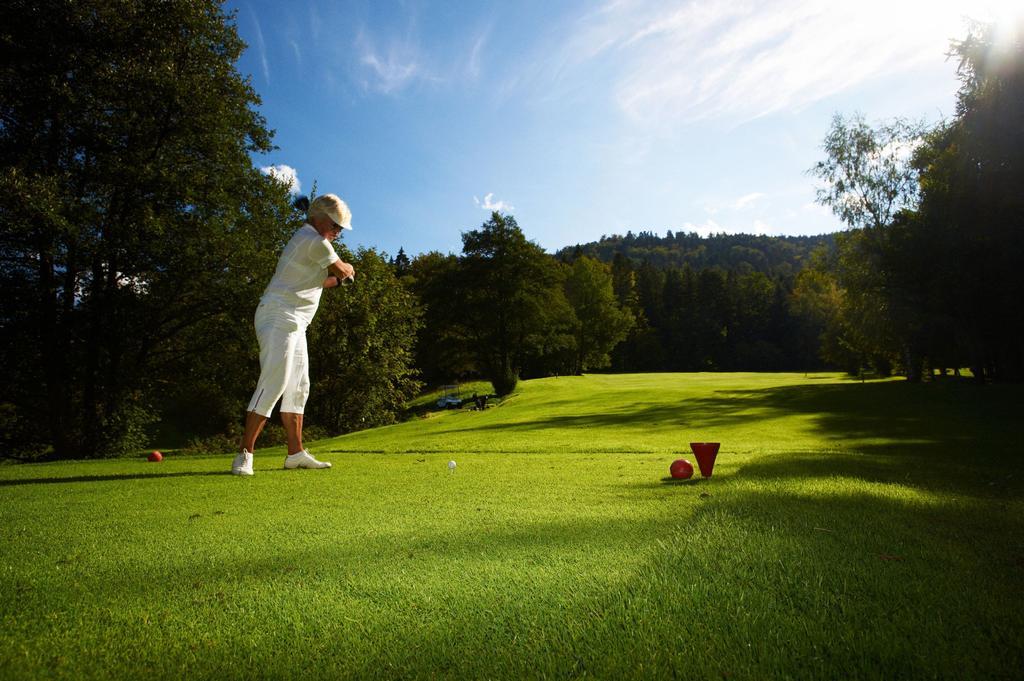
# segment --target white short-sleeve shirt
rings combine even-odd
[[[340,260],[330,241],[321,236],[313,226],[307,223],[296,231],[284,249],[279,259],[276,270],[261,299],[262,303],[272,305],[284,315],[291,317],[304,326],[311,322],[317,310],[327,267]]]

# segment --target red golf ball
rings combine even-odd
[[[672,478],[683,479],[688,479],[692,477],[694,470],[692,464],[686,460],[680,459],[673,462],[670,467],[670,473]]]
[[[148,461],[153,462],[158,462],[162,461],[163,457],[160,451],[152,451],[148,456]],[[692,474],[692,467],[691,472]]]

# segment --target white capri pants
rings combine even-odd
[[[255,326],[260,352],[260,377],[247,409],[263,416],[269,416],[277,402],[281,399],[281,412],[302,414],[309,394],[308,354],[304,326],[289,315],[271,305],[260,303],[255,313]]]

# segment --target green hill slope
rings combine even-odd
[[[438,452],[655,453],[688,452],[689,441],[722,441],[724,466],[773,453],[859,451],[905,443],[913,450],[923,440],[952,443],[963,438],[964,420],[990,419],[988,400],[999,386],[986,392],[969,385],[927,386],[910,384],[900,379],[859,383],[839,374],[698,373],[688,374],[659,373],[548,378],[522,382],[518,391],[504,403],[481,412],[465,410],[435,412],[414,421],[356,433],[314,444],[317,451],[423,453]],[[986,443],[981,449],[1003,451],[1013,418],[995,428],[973,433]],[[1011,396],[1009,389],[999,395]]]

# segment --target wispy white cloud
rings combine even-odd
[[[831,211],[826,207],[816,202],[812,201],[810,202],[806,202],[802,205],[800,210],[806,213],[825,215],[832,215]]]
[[[703,209],[707,215],[712,216],[717,215],[723,211],[727,213],[744,210],[767,196],[762,192],[752,192],[734,199],[722,200],[705,200],[697,202]]]
[[[709,219],[699,224],[688,221],[684,223],[682,231],[689,233],[692,232],[704,237],[712,235],[726,232],[726,230],[714,220]]]
[[[796,110],[874,79],[905,73],[942,58],[950,38],[963,32],[963,0],[861,0],[855,3],[839,3],[828,0],[710,0],[679,2],[660,0],[614,0],[580,18],[570,28],[557,53],[546,60],[551,83],[568,79],[587,64],[598,64],[611,74],[613,101],[634,121],[665,124],[712,119],[740,122],[784,110]]]
[[[492,200],[495,193],[492,192],[485,195],[484,200],[481,202],[479,198],[475,196],[473,198],[475,204],[482,209],[489,211],[495,211],[503,213],[514,211],[514,206],[502,200],[494,201]]]
[[[466,73],[470,79],[475,80],[479,78],[481,71],[481,57],[484,47],[488,40],[491,29],[488,27],[480,32],[473,41],[468,59],[466,65]]]
[[[259,168],[263,174],[268,175],[287,184],[294,195],[301,191],[301,184],[298,177],[298,173],[296,169],[290,166],[283,164],[267,166]]]
[[[265,43],[262,31],[258,17],[255,12],[251,12],[251,15],[255,31],[257,47],[261,64],[263,75],[266,83],[270,84],[270,72]]]
[[[314,42],[318,42],[320,37],[321,20],[318,8],[315,2],[310,2],[308,6],[309,10],[309,18],[310,36]]]
[[[732,207],[735,210],[740,210],[764,197],[766,194],[759,192],[753,192],[740,197],[733,202]]]
[[[765,235],[778,233],[770,224],[759,218],[738,227],[729,224],[723,225],[713,219],[709,218],[701,223],[685,222],[681,231],[686,232],[693,232],[704,237],[717,234],[734,234],[741,233]]]
[[[367,89],[386,94],[398,92],[419,78],[430,79],[430,75],[423,68],[417,47],[411,40],[393,39],[382,50],[368,29],[363,29],[357,34],[355,44],[359,57],[359,63],[362,69],[363,86]]]
[[[721,209],[717,204],[711,203],[706,203],[702,206],[704,210],[708,215],[713,216],[719,213]]]

